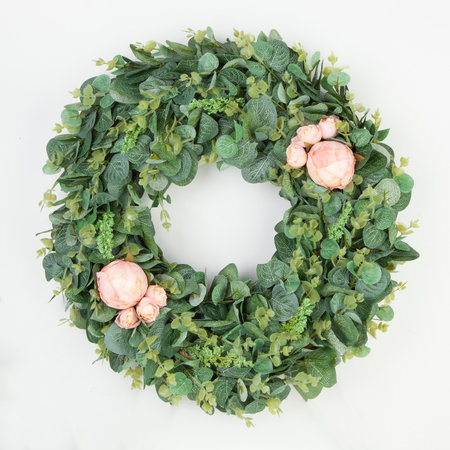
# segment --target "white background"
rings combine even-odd
[[[1,450],[184,449],[274,448],[293,449],[450,449],[448,428],[449,376],[448,318],[450,313],[449,276],[449,105],[449,36],[445,1],[270,1],[130,1],[50,1],[8,2],[2,5],[1,47],[0,166],[1,201],[0,224],[0,446]],[[397,296],[394,305],[396,316],[388,332],[371,341],[372,353],[366,358],[338,366],[338,384],[307,404],[295,392],[282,404],[283,414],[277,418],[265,412],[255,417],[255,428],[248,430],[240,420],[218,413],[210,418],[187,399],[175,408],[161,402],[152,389],[131,392],[128,380],[110,370],[107,364],[91,364],[97,355],[81,331],[57,324],[65,315],[61,298],[48,303],[53,285],[47,283],[35,253],[40,244],[34,233],[50,228],[46,212],[40,213],[37,204],[43,192],[52,184],[52,178],[40,173],[46,158],[45,147],[63,105],[73,101],[67,92],[101,70],[91,61],[100,56],[107,60],[119,52],[129,56],[128,43],[150,39],[184,41],[184,28],[203,29],[212,25],[219,40],[232,35],[233,27],[255,33],[276,28],[290,45],[300,41],[311,54],[319,49],[324,57],[334,51],[343,65],[350,64],[351,89],[363,105],[382,109],[383,125],[392,129],[387,141],[399,156],[411,156],[410,172],[416,180],[413,201],[401,219],[420,218],[421,227],[408,241],[421,252],[422,258],[402,267],[395,279],[408,281],[408,289]],[[158,228],[158,238],[168,257],[214,273],[230,261],[236,261],[244,277],[254,276],[256,263],[268,261],[273,251],[273,228],[287,205],[271,185],[247,185],[234,168],[220,174],[214,167],[203,168],[191,186],[172,190],[173,204],[169,208],[174,224],[170,235]]]

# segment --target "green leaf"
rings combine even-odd
[[[289,294],[284,290],[282,286],[278,285],[273,288],[272,293],[272,298],[270,302],[272,308],[275,313],[274,319],[283,322],[287,321],[296,314],[299,304],[297,296],[293,293]]]
[[[213,303],[217,305],[218,303],[224,299],[227,287],[227,283],[222,283],[215,285],[211,293],[211,299]]]
[[[332,72],[327,78],[328,83],[332,86],[344,86],[348,85],[350,81],[350,77],[347,73],[336,71],[337,72]]]
[[[227,135],[221,135],[217,140],[215,150],[218,155],[223,158],[230,158],[236,155],[238,151],[238,147],[231,136]]]
[[[378,172],[386,167],[388,161],[386,157],[382,154],[378,152],[372,152],[369,158],[362,167],[357,168],[356,173],[362,177],[366,177],[374,173]]]
[[[386,293],[390,280],[390,275],[388,271],[382,268],[382,274],[380,279],[377,283],[371,284],[366,284],[362,279],[358,279],[355,286],[355,290],[363,294],[365,299],[371,301],[376,301],[380,300],[390,293]]]
[[[261,155],[242,170],[242,175],[245,181],[252,183],[257,183],[264,182],[270,180],[270,168],[276,168],[277,166],[276,162],[272,156]]]
[[[216,397],[217,402],[219,406],[223,408],[226,406],[227,400],[231,393],[236,383],[232,378],[225,377],[221,377],[216,380],[213,392]]]
[[[277,112],[275,106],[269,98],[263,96],[255,99],[252,99],[245,105],[245,111],[252,110],[256,113],[256,120],[251,125],[252,132],[253,131],[260,127],[267,126],[273,129],[276,127],[277,119]]]
[[[176,383],[174,384],[169,384],[169,387],[172,393],[179,396],[186,395],[192,390],[192,382],[185,374],[181,372],[177,372],[176,374],[175,372],[175,379]]]
[[[115,309],[109,307],[102,303],[100,304],[100,308],[96,309],[95,309],[90,318],[93,320],[104,323],[108,322],[114,318],[114,317],[120,312]]]
[[[388,305],[383,305],[385,306],[380,307],[376,314],[376,315],[380,320],[385,321],[391,321],[394,317],[394,312],[392,308]]]
[[[405,173],[405,174],[400,175],[394,177],[395,182],[398,184],[402,193],[410,193],[414,186],[414,181],[411,176]]]
[[[342,207],[342,203],[341,198],[337,195],[335,194],[330,196],[330,198],[328,202],[324,203],[324,214],[327,216],[332,216],[336,214],[340,211]]]
[[[396,218],[396,214],[391,208],[387,207],[381,207],[375,212],[374,219],[374,224],[377,229],[381,230],[385,230],[389,228],[394,223]]]
[[[105,171],[104,176],[107,182],[119,184],[127,178],[129,170],[129,163],[128,159],[124,156],[120,154],[115,154],[111,159]]]
[[[258,359],[254,365],[254,370],[259,373],[266,374],[271,373],[273,369],[273,365],[271,359],[267,357],[262,359]]]
[[[278,253],[278,257],[282,260],[287,260],[292,259],[293,253],[297,247],[297,243],[295,239],[291,239],[287,237],[284,233],[277,233],[274,238],[275,245]]]
[[[274,70],[278,72],[284,71],[289,63],[289,49],[287,45],[283,41],[279,40],[276,40],[271,43],[273,48],[273,52],[271,56],[267,61],[268,66]]]
[[[363,266],[361,270],[361,274],[363,281],[367,284],[374,284],[378,282],[381,278],[382,272],[381,268],[377,263],[373,262],[372,262],[370,266]]]
[[[114,100],[119,103],[128,104],[138,104],[142,97],[139,91],[138,87],[128,84],[125,77],[120,76],[112,81],[109,91],[109,93]]]
[[[206,286],[202,284],[198,284],[198,286],[196,290],[190,295],[189,299],[189,303],[194,307],[199,305],[204,300],[207,290]]]
[[[234,157],[225,159],[225,162],[230,165],[234,166],[241,169],[247,166],[256,159],[258,153],[256,149],[258,143],[251,141],[243,140],[238,143],[238,152]]]
[[[266,404],[265,400],[259,399],[253,401],[247,405],[246,405],[245,409],[245,413],[250,414],[255,414],[260,412],[264,410],[266,406]]]
[[[70,109],[64,109],[62,113],[61,114],[61,119],[64,125],[75,128],[80,127],[82,123],[82,120],[80,116],[78,111],[68,110]]]
[[[301,80],[306,81],[307,79],[306,75],[298,64],[289,64],[288,69],[295,77]]]
[[[106,92],[110,89],[111,80],[109,76],[105,74],[102,74],[95,78],[95,79],[92,84],[93,87],[99,91]]]
[[[351,141],[357,146],[355,147],[363,147],[369,143],[372,137],[369,131],[368,130],[364,128],[365,129],[355,129],[351,132],[350,137]]]
[[[104,341],[106,348],[110,351],[118,355],[123,355],[133,357],[135,350],[129,343],[129,338],[131,334],[131,330],[128,330],[118,327],[114,322],[108,329],[105,336]]]
[[[337,315],[333,318],[332,325],[332,329],[340,341],[341,341],[346,345],[353,345],[358,339],[359,334],[357,329],[352,320],[349,316],[345,315]]]
[[[382,195],[384,199],[386,204],[390,206],[395,205],[399,201],[401,193],[399,185],[392,179],[386,178],[380,181],[374,188]]]
[[[277,283],[289,273],[289,266],[285,263],[275,258],[265,264],[258,264],[256,272],[258,279],[260,283],[264,288],[268,288],[272,286]]]
[[[258,56],[265,61],[268,61],[272,57],[274,49],[271,43],[262,41],[258,41],[253,44],[253,45],[256,55]]]
[[[99,103],[102,108],[108,108],[114,103],[114,99],[112,98],[110,94],[108,94],[101,98],[100,103]]]
[[[218,134],[219,130],[218,124],[212,117],[205,113],[202,113],[200,121],[198,134],[197,139],[197,143],[201,144],[202,143],[206,143],[212,139]]]
[[[219,61],[216,55],[215,55],[211,53],[206,53],[199,59],[198,66],[198,72],[202,73],[204,72],[209,73],[215,70],[219,65]]]
[[[369,223],[364,227],[363,232],[363,238],[364,244],[367,248],[372,249],[378,248],[384,243],[387,238],[387,234],[383,231],[378,229],[375,225]]]
[[[339,250],[339,246],[336,241],[326,238],[321,244],[321,249],[320,253],[323,259],[330,259],[333,257],[337,256],[338,250]]]

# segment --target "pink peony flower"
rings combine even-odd
[[[159,314],[159,306],[153,303],[154,302],[145,296],[136,306],[136,311],[138,316],[142,321],[146,323],[150,323],[154,321]]]
[[[115,322],[119,327],[126,329],[131,329],[135,328],[140,324],[140,320],[138,316],[134,307],[130,307],[121,311],[117,316]]]
[[[317,184],[325,187],[331,190],[336,189],[342,189],[351,182],[353,176],[356,161],[352,151],[348,146],[342,143],[334,141],[323,141],[314,145],[310,150],[308,154],[307,167],[308,173],[312,180]]]
[[[167,305],[167,295],[165,290],[161,286],[155,285],[150,285],[147,290],[145,295],[144,298],[148,298],[152,303],[160,307],[163,307]]]
[[[322,139],[327,139],[335,137],[337,134],[337,130],[336,123],[339,118],[335,115],[333,115],[328,117],[321,119],[318,125],[321,131],[322,135]]]
[[[310,125],[302,126],[297,129],[297,137],[300,142],[307,148],[319,142],[322,138],[322,134],[320,128],[316,125],[312,124]]]
[[[287,162],[291,167],[296,168],[301,168],[306,164],[307,156],[304,146],[297,136],[291,139],[291,143],[286,151]]]
[[[137,264],[132,262],[121,260],[116,260],[107,265],[99,272],[97,272],[97,281],[99,293],[102,300],[110,307],[123,310],[135,305],[141,300],[147,290],[148,284],[147,276],[141,267]]]

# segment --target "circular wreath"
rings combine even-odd
[[[396,222],[397,214],[409,204],[414,180],[404,172],[406,158],[396,167],[393,150],[383,142],[389,130],[380,128],[380,115],[364,109],[347,89],[350,77],[337,66],[334,54],[324,63],[317,51],[309,59],[301,45],[290,48],[275,30],[255,37],[235,31],[235,39],[219,43],[210,29],[189,33],[188,45],[173,42],[130,45],[136,61],[120,55],[105,63],[111,72],[89,79],[72,93],[78,102],[64,107],[56,132],[68,131],[49,140],[44,173],[60,173],[52,189],[46,192],[42,204],[57,207],[50,215],[52,237],[44,239],[43,264],[47,280],[58,280],[69,308],[71,324],[86,330],[88,340],[99,345],[99,359],[108,360],[112,369],[132,377],[133,387],[154,385],[161,399],[175,404],[184,394],[209,414],[217,410],[234,414],[252,424],[248,415],[267,409],[275,414],[293,386],[306,401],[336,383],[335,365],[351,357],[368,355],[367,336],[385,330],[394,313],[390,305],[394,292],[404,286],[390,279],[398,264],[420,256],[403,240],[417,224],[413,221],[409,228]],[[271,182],[291,204],[275,228],[275,252],[270,262],[256,265],[257,281],[241,280],[234,264],[227,265],[208,286],[205,274],[187,265],[167,261],[155,240],[150,208],[141,203],[149,196],[152,208],[160,206],[163,225],[169,227],[166,204],[170,204],[169,184],[187,185],[194,179],[199,163],[215,163],[220,170],[233,166],[241,170],[243,178],[250,183]],[[54,191],[57,185],[64,195],[57,201]]]

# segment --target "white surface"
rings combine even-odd
[[[182,449],[274,448],[327,450],[430,449],[450,449],[448,427],[449,380],[448,331],[449,304],[448,231],[449,110],[448,77],[449,70],[447,13],[444,1],[320,1],[248,2],[229,0],[225,2],[69,1],[9,2],[2,7],[3,24],[0,29],[2,105],[0,109],[1,145],[0,183],[2,192],[0,298],[0,446],[1,450]],[[39,171],[45,160],[45,147],[63,104],[72,102],[67,92],[100,70],[90,61],[100,56],[107,58],[120,52],[128,54],[127,43],[152,39],[183,41],[185,27],[200,28],[212,25],[219,39],[231,35],[233,27],[255,33],[275,27],[290,44],[301,41],[308,51],[320,50],[326,57],[333,49],[342,64],[351,64],[352,88],[363,105],[381,108],[384,125],[393,129],[387,141],[400,155],[411,156],[410,172],[416,180],[413,202],[402,218],[419,218],[422,226],[408,241],[422,253],[422,259],[403,266],[396,279],[408,281],[408,289],[400,294],[394,304],[396,315],[389,332],[371,341],[371,356],[338,366],[338,384],[307,404],[295,392],[282,404],[284,414],[278,418],[265,413],[255,417],[256,428],[249,430],[236,418],[218,414],[210,418],[186,400],[177,409],[160,402],[152,388],[143,392],[129,391],[129,381],[111,371],[106,364],[94,363],[94,346],[88,343],[81,331],[57,324],[65,315],[61,299],[48,303],[52,286],[45,282],[40,260],[34,259],[39,243],[33,233],[49,228],[46,213],[39,214],[37,203],[52,181]],[[174,204],[169,207],[174,220],[174,240],[160,238],[167,252],[178,260],[215,269],[234,258],[245,275],[254,273],[254,264],[268,258],[273,250],[272,229],[285,205],[268,186],[247,186],[237,173],[207,173],[189,187],[173,194]],[[207,215],[182,205],[188,194],[200,201],[204,193]],[[209,227],[201,222],[220,215],[221,221]],[[229,245],[238,229],[241,237],[237,248]],[[249,201],[254,203],[246,215],[241,211]],[[184,234],[193,231],[192,241],[184,242]],[[218,199],[210,193],[219,189]],[[242,218],[237,229],[235,217]]]

